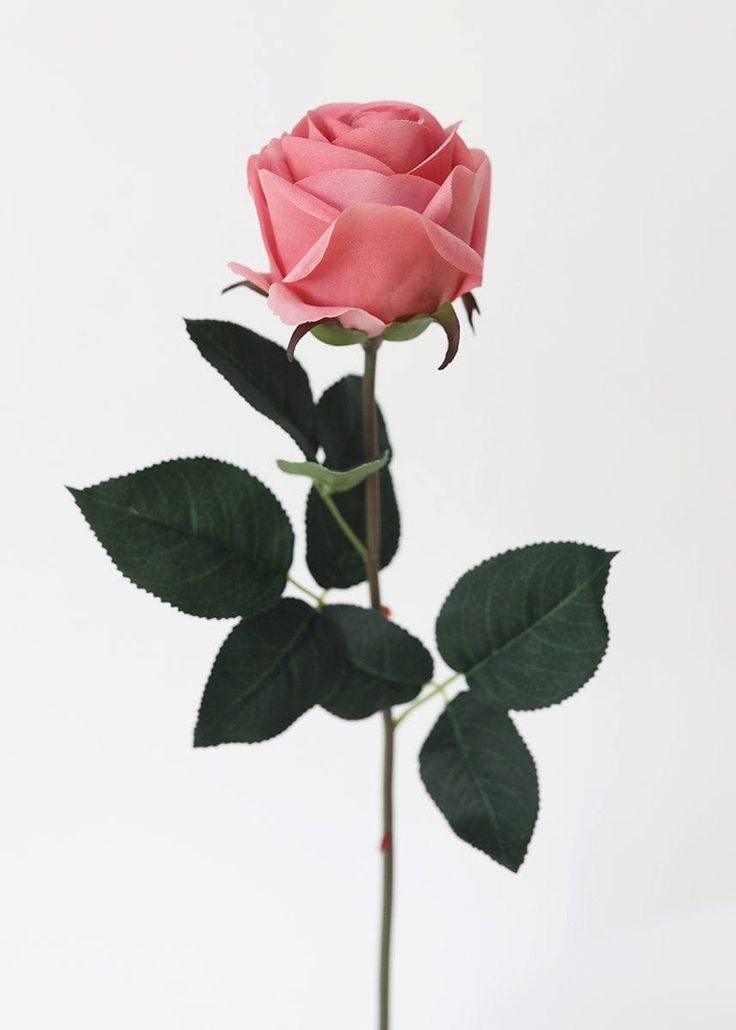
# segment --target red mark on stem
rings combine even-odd
[[[387,618],[392,618],[392,610],[388,607],[383,605],[380,610],[382,615]]]

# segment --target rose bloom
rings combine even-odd
[[[234,262],[228,267],[268,293],[268,305],[286,324],[297,325],[335,319],[343,326],[378,337],[392,322],[430,313],[481,284],[489,207],[491,166],[482,150],[468,148],[457,133],[457,124],[444,129],[428,111],[414,105],[392,102],[365,104],[328,104],[309,112],[291,132],[273,140],[248,161],[248,185],[253,196],[270,265],[269,273],[260,273]]]

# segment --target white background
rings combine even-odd
[[[246,156],[320,102],[404,98],[431,108],[445,124],[462,117],[465,140],[490,152],[494,166],[493,206],[480,329],[446,373],[435,371],[444,348],[440,332],[382,349],[378,391],[391,426],[404,527],[403,547],[383,580],[396,619],[429,642],[437,609],[460,572],[498,550],[542,539],[578,539],[619,550],[607,593],[613,645],[596,679],[566,704],[518,719],[540,768],[543,804],[529,859],[516,877],[454,838],[420,786],[415,754],[436,713],[426,708],[399,731],[395,1030],[590,1030],[735,1026],[733,949],[736,924],[734,562],[734,55],[736,11],[730,2],[365,3],[44,2],[7,5],[2,28],[2,504],[1,953],[0,1017],[9,1030],[240,1030],[372,1030],[377,923],[380,719],[346,725],[316,710],[269,745],[192,750],[190,739],[199,696],[226,624],[189,619],[134,589],[112,568],[64,491],[171,457],[203,453],[240,463],[271,484],[289,506],[302,548],[303,487],[276,471],[274,458],[297,456],[289,439],[250,410],[195,353],[180,316],[232,318],[285,342],[289,332],[245,290],[219,297],[231,258],[263,267],[263,251],[242,177]],[[360,351],[330,349],[307,338],[299,348],[317,391],[359,365]]]

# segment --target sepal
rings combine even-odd
[[[436,310],[432,317],[433,321],[441,325],[447,335],[447,349],[439,370],[445,369],[454,359],[459,349],[460,335],[460,325],[454,308],[451,303],[446,303]]]

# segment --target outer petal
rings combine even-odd
[[[472,170],[476,170],[478,163],[477,157],[474,157],[474,152],[470,150],[459,135],[456,135],[453,148],[453,167],[462,165]]]
[[[440,225],[466,243],[470,243],[484,180],[484,171],[474,172],[463,166],[454,168],[434,197],[425,212],[426,217]]]
[[[391,169],[376,158],[323,141],[293,136],[285,136],[282,141],[282,147],[293,182],[315,174],[332,169],[341,168],[365,169],[391,175]]]
[[[378,336],[386,328],[386,324],[368,312],[361,309],[342,306],[313,304],[301,299],[294,290],[283,284],[276,283],[272,286],[268,299],[268,305],[287,325],[297,325],[307,322],[317,322],[324,318],[337,318],[345,328],[362,330],[372,337]]]
[[[262,160],[263,154],[249,158],[247,172],[248,186],[254,201],[262,237],[269,259],[271,275],[274,279],[282,277],[285,271],[280,263],[265,197],[259,174],[259,164]],[[269,164],[267,158],[265,164]]]
[[[421,215],[406,208],[364,203],[349,207],[278,287],[271,289],[272,308],[284,317],[287,308],[285,294],[305,305],[335,310],[360,309],[386,324],[400,318],[421,313],[428,313],[479,283],[482,270],[480,258],[470,247]],[[365,328],[361,324],[350,328]],[[343,320],[344,315],[333,314]]]
[[[348,130],[336,139],[335,145],[368,154],[383,162],[396,173],[407,173],[424,159],[433,149],[432,134],[427,127],[417,122],[396,120],[382,122]]]
[[[264,290],[268,293],[271,287],[273,281],[271,276],[266,273],[259,273],[237,262],[228,262],[228,268],[236,274]]]
[[[289,173],[289,168],[282,147],[283,137],[280,139],[272,139],[263,149],[258,158],[258,166],[260,170],[266,168],[274,173],[282,177],[288,177]]]
[[[270,218],[272,235],[280,267],[287,272],[307,253],[338,215],[337,209],[269,171],[264,170],[258,173]]]
[[[476,211],[470,243],[473,249],[483,258],[485,251],[490,204],[490,199],[492,172],[491,164],[486,154],[478,149],[471,152],[477,157],[478,165],[476,176],[480,181],[478,206]]]
[[[351,204],[366,202],[406,207],[422,213],[437,193],[437,186],[425,179],[409,175],[386,175],[372,170],[344,168],[321,172],[299,180],[299,188],[342,210]],[[348,153],[354,153],[335,146],[333,150]]]

